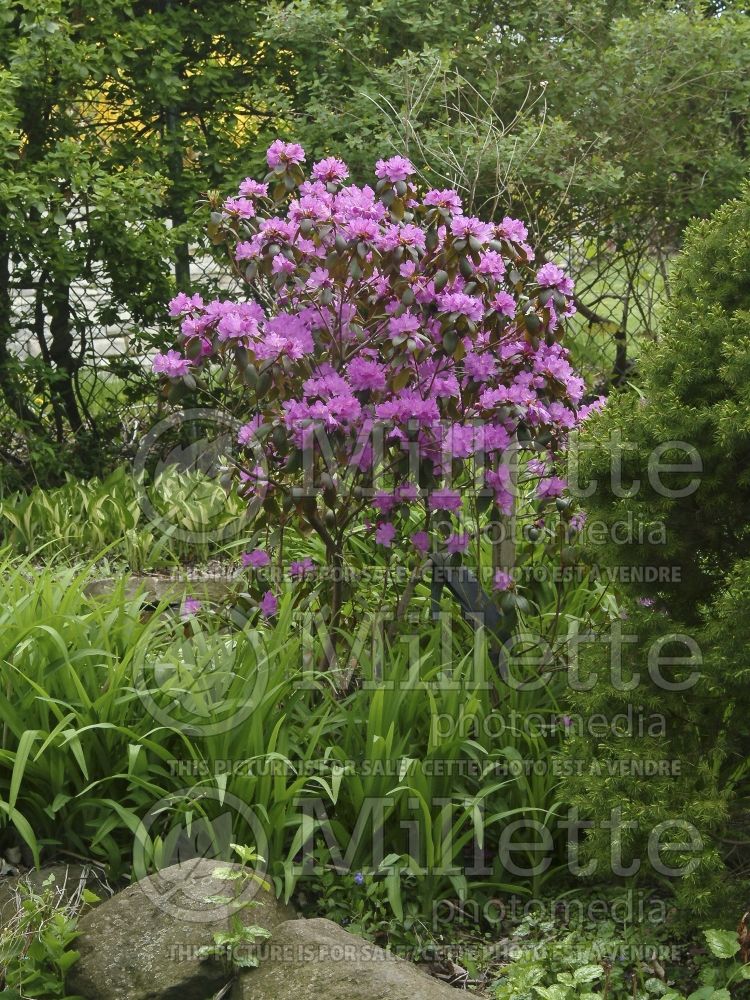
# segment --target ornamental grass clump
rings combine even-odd
[[[215,244],[227,244],[234,272],[248,284],[249,300],[204,299],[182,293],[171,302],[171,314],[179,323],[178,348],[157,356],[153,367],[173,382],[173,399],[219,375],[222,385],[244,393],[236,475],[239,490],[258,510],[255,527],[267,529],[274,567],[285,567],[283,527],[289,523],[318,540],[307,555],[324,552],[328,571],[327,609],[335,624],[345,596],[341,582],[351,539],[366,534],[374,559],[417,565],[432,552],[479,564],[486,527],[517,511],[516,494],[533,497],[544,507],[559,498],[566,484],[555,472],[567,438],[582,416],[583,381],[574,373],[561,340],[564,318],[574,312],[572,282],[554,262],[536,268],[525,225],[514,218],[492,223],[464,213],[458,192],[420,187],[413,164],[401,155],[376,163],[374,186],[349,183],[347,164],[332,156],[315,163],[306,178],[302,146],[277,140],[268,149],[269,172],[262,182],[246,178],[235,197],[213,201],[210,234]],[[496,577],[496,589],[505,590],[513,583],[498,561],[481,569]]]

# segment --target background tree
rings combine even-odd
[[[383,66],[368,61],[352,92],[346,72],[316,79],[316,102],[326,133],[335,136],[351,161],[373,158],[375,138],[390,130],[394,146],[405,148],[416,162],[438,164],[432,180],[456,185],[479,212],[528,218],[544,252],[563,257],[578,281],[581,328],[579,359],[595,377],[609,363],[620,381],[629,371],[627,334],[655,335],[658,312],[653,306],[668,294],[668,264],[691,217],[707,215],[734,194],[747,171],[750,23],[739,7],[727,5],[721,16],[712,16],[704,4],[555,2],[504,5],[491,11],[474,8],[472,29],[442,43],[427,28],[411,51]],[[355,65],[356,40],[338,23],[328,23],[328,32]],[[288,8],[284,8],[288,43],[295,53],[304,51]],[[314,126],[302,125],[304,142],[317,139]],[[594,343],[587,343],[585,325],[599,332]],[[358,36],[366,29],[354,19]]]
[[[59,446],[72,431],[81,457],[97,445],[96,422],[82,375],[96,327],[124,310],[137,322],[153,321],[169,288],[163,264],[169,253],[170,236],[155,212],[163,197],[164,181],[160,174],[144,171],[136,156],[126,163],[116,162],[106,129],[107,109],[97,98],[97,88],[108,74],[109,57],[94,26],[97,13],[108,5],[88,5],[86,17],[75,4],[26,2],[3,4],[1,21],[0,113],[5,142],[0,163],[0,385],[6,406],[16,420],[12,429],[31,441],[33,458],[61,461],[52,442]],[[78,278],[106,291],[106,297],[92,315],[89,302],[81,301]],[[37,357],[20,362],[14,357],[14,342],[31,340],[36,343]],[[6,434],[4,446],[11,457],[28,457]],[[28,309],[18,314],[20,291],[25,291]]]

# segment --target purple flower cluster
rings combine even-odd
[[[169,306],[180,327],[178,346],[154,358],[153,369],[173,381],[233,362],[249,397],[247,420],[237,438],[249,455],[240,475],[242,496],[289,496],[303,474],[294,454],[324,432],[338,464],[362,475],[374,472],[376,463],[391,470],[392,485],[364,504],[353,493],[348,477],[333,477],[322,489],[331,525],[360,523],[376,508],[375,543],[383,548],[427,552],[439,544],[451,553],[465,553],[472,536],[462,528],[466,492],[446,480],[455,464],[482,455],[484,486],[502,512],[514,502],[503,456],[517,433],[543,438],[547,463],[537,467],[537,495],[544,504],[561,495],[566,483],[554,475],[554,459],[583,415],[583,386],[560,341],[563,318],[573,312],[573,284],[556,263],[546,263],[535,271],[526,225],[507,216],[499,224],[463,214],[460,196],[451,189],[420,191],[414,165],[402,155],[377,161],[374,186],[347,183],[348,167],[332,155],[313,165],[307,180],[301,169],[306,154],[300,145],[276,140],[266,154],[270,172],[262,182],[246,177],[235,196],[218,206],[238,275],[263,292],[245,301],[178,295]],[[414,466],[428,464],[438,481],[428,489],[414,479]],[[267,566],[270,556],[260,549],[242,557],[248,568]],[[288,567],[293,579],[301,579],[314,569],[305,558]],[[267,617],[276,613],[275,596],[268,590],[259,605]],[[454,523],[439,540],[430,527],[431,518]],[[424,530],[414,531],[414,507],[424,515]],[[513,583],[501,576],[494,585],[504,591]]]
[[[267,152],[267,161],[269,168],[273,169],[285,164],[301,164],[305,159],[305,152],[301,145],[294,143],[287,143],[277,139],[272,143]]]
[[[392,184],[405,181],[416,172],[412,163],[408,159],[401,156],[396,156],[386,160],[380,160],[376,163],[375,172],[377,178],[388,181]]]
[[[171,378],[178,378],[188,374],[190,369],[190,361],[182,356],[177,350],[170,350],[165,353],[161,353],[156,355],[153,360],[153,369],[156,373],[163,374]]]

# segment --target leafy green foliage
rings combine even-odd
[[[432,939],[433,932],[426,912],[421,908],[418,894],[413,891],[416,885],[416,877],[408,871],[393,871],[392,864],[399,860],[397,856],[384,859],[377,869],[367,874],[361,872],[341,871],[331,864],[315,864],[309,876],[300,886],[295,900],[305,916],[323,916],[343,925],[351,932],[379,943],[399,947],[414,947]],[[320,854],[325,855],[324,844],[319,843]]]
[[[498,1000],[590,1000],[597,997],[607,997],[615,1000],[724,1000],[745,995],[744,983],[750,976],[750,966],[736,959],[740,947],[736,931],[710,929],[703,932],[709,953],[684,936],[674,924],[616,924],[611,920],[585,921],[575,926],[561,926],[555,921],[529,916],[515,929],[511,961],[503,969],[492,995]]]
[[[213,944],[201,947],[198,952],[199,958],[219,960],[232,970],[257,967],[259,962],[257,954],[253,952],[253,947],[257,942],[270,937],[272,933],[261,926],[244,924],[235,911],[230,917],[230,930],[213,932]],[[231,903],[236,901],[237,909],[262,905],[255,900],[239,901],[243,886],[250,882],[260,882],[268,888],[267,884],[249,867],[258,862],[262,863],[266,860],[258,855],[254,849],[246,846],[233,844],[232,847],[241,860],[243,868],[238,871],[232,868],[214,869],[212,877],[231,881],[234,895],[227,898]]]
[[[112,56],[102,44],[100,16],[111,4],[89,5],[87,17],[81,17],[77,5],[60,1],[20,0],[3,4],[0,13],[0,115],[7,140],[0,165],[2,201],[0,252],[0,386],[13,435],[5,438],[8,454],[18,462],[28,457],[23,438],[31,438],[31,452],[46,475],[53,473],[49,462],[44,462],[37,439],[52,438],[62,445],[66,428],[80,436],[79,455],[98,442],[78,377],[97,329],[126,309],[135,323],[153,321],[170,286],[166,264],[173,238],[157,215],[164,191],[164,178],[145,169],[136,154],[120,164],[113,156],[102,106],[104,80],[112,70]],[[75,280],[86,279],[107,297],[89,316],[80,312]],[[13,344],[17,330],[25,328],[36,340],[39,357],[26,366],[15,358]],[[33,305],[30,316],[15,315],[17,290],[30,289]]]
[[[654,543],[634,529],[632,542],[604,545],[596,558],[613,565],[666,567],[671,570],[671,582],[644,583],[640,593],[659,597],[677,618],[695,622],[700,605],[716,593],[737,559],[750,555],[748,525],[750,518],[748,363],[750,340],[750,189],[746,188],[740,198],[725,205],[709,220],[692,226],[673,276],[673,295],[658,342],[644,354],[645,379],[639,393],[620,393],[586,429],[581,460],[580,484],[598,483],[587,504],[591,517],[614,522],[632,516],[635,528],[665,524],[666,545],[658,535]],[[632,485],[636,496],[617,496],[617,489],[630,490]],[[672,461],[683,471],[660,471]],[[611,471],[619,465],[621,472],[619,483]]]
[[[687,994],[668,988],[661,995],[664,1000],[731,1000],[731,997],[747,995],[746,981],[750,979],[750,964],[744,962],[737,956],[740,949],[737,932],[717,929],[707,929],[704,934],[711,956],[720,962],[710,960],[703,963],[698,973],[698,986]],[[735,959],[728,965],[724,960]]]
[[[96,902],[97,896],[85,889],[66,902],[59,886],[55,885],[54,875],[50,875],[43,883],[41,891],[37,892],[24,880],[17,885],[19,908],[12,918],[5,923],[0,932],[0,983],[3,997],[12,1000],[27,998],[75,1000],[69,997],[64,985],[65,975],[78,958],[78,954],[71,946],[77,937],[76,924],[80,906]]]
[[[139,481],[121,466],[102,481],[94,479],[82,482],[69,477],[65,485],[48,491],[37,487],[28,493],[14,492],[0,500],[0,539],[15,552],[47,560],[62,557],[74,562],[83,558],[106,558],[116,564],[125,565],[134,573],[202,561],[222,553],[223,547],[231,552],[248,539],[237,537],[244,506],[240,500],[226,491],[216,480],[169,466],[152,485],[146,485],[145,474]],[[228,538],[225,547],[215,540],[223,530]],[[162,511],[169,512],[168,525],[160,515]]]

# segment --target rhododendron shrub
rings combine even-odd
[[[349,540],[357,534],[390,560],[416,565],[438,551],[456,561],[477,560],[481,530],[513,512],[518,484],[533,482],[541,506],[555,502],[566,485],[555,473],[567,436],[582,416],[583,382],[573,371],[561,340],[564,318],[573,312],[571,280],[552,262],[536,268],[525,225],[513,218],[494,223],[465,214],[456,190],[422,189],[411,161],[400,156],[377,162],[372,185],[349,184],[347,165],[333,156],[316,163],[305,177],[303,148],[278,140],[268,150],[269,173],[262,182],[247,178],[236,195],[213,207],[211,234],[216,243],[226,242],[235,271],[248,285],[247,301],[179,295],[171,302],[171,314],[180,324],[177,348],[157,357],[153,367],[171,380],[202,383],[218,365],[241,399],[245,420],[238,436],[237,488],[261,508],[256,525],[266,527],[276,566],[284,566],[281,526],[293,522],[322,541],[329,571],[345,567]],[[327,605],[335,621],[342,603],[341,571],[328,573]],[[291,576],[300,583],[315,578],[314,548]],[[498,565],[489,567],[499,591],[514,587],[512,575]],[[522,446],[525,462],[514,461]]]

